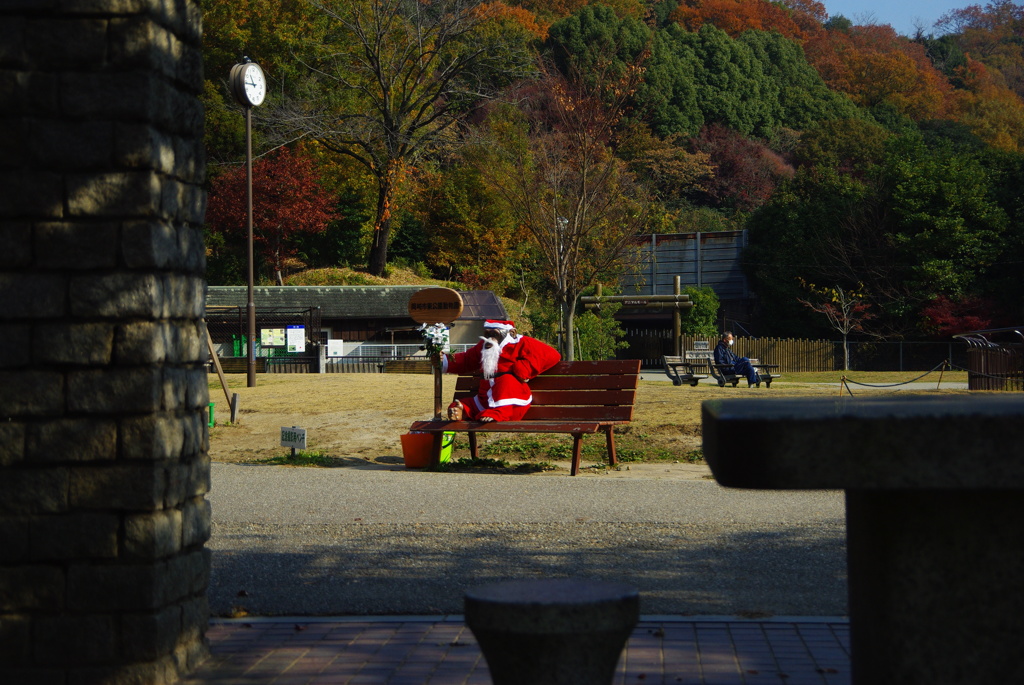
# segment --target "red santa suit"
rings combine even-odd
[[[482,378],[476,396],[462,400],[466,420],[479,420],[484,417],[490,417],[497,421],[519,420],[524,416],[532,401],[532,394],[526,382],[560,362],[560,355],[556,349],[539,340],[526,336],[508,336],[500,344],[500,352],[495,377],[491,379]],[[466,375],[480,374],[482,370],[481,354],[485,343],[482,339],[477,345],[465,352],[443,357],[441,369],[445,372]]]

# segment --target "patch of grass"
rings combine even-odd
[[[486,454],[500,454],[532,455],[541,451],[544,446],[538,439],[530,437],[526,438],[515,438],[503,437],[492,441],[482,446],[482,451]]]
[[[688,451],[683,457],[684,460],[689,463],[704,463],[705,459],[703,453],[702,448],[699,448]]]
[[[465,472],[488,473],[523,474],[534,473],[553,470],[558,468],[548,462],[543,461],[537,462],[525,462],[513,464],[503,459],[487,458],[460,458],[448,463],[442,463],[437,470],[444,472]]]
[[[266,464],[311,467],[335,467],[343,465],[343,460],[328,455],[321,451],[306,451],[300,450],[295,453],[294,457],[290,452],[285,454],[259,460],[255,463],[262,463]]]

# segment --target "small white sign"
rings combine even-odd
[[[327,357],[340,357],[344,356],[344,341],[339,339],[331,339],[327,341]]]
[[[288,325],[286,332],[287,352],[305,352],[305,331],[304,326],[296,325]]]
[[[297,427],[281,427],[281,446],[295,449],[306,450],[306,429]]]

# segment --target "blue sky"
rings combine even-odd
[[[830,16],[841,14],[856,23],[866,23],[863,19],[869,15],[873,16],[875,23],[891,25],[899,34],[912,35],[914,31],[915,20],[920,19],[926,29],[926,33],[931,32],[933,23],[948,10],[961,8],[974,4],[985,6],[990,0],[822,0]]]

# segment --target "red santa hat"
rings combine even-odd
[[[515,329],[515,325],[513,321],[505,320],[486,320],[484,324],[484,329],[495,329],[507,331]]]

